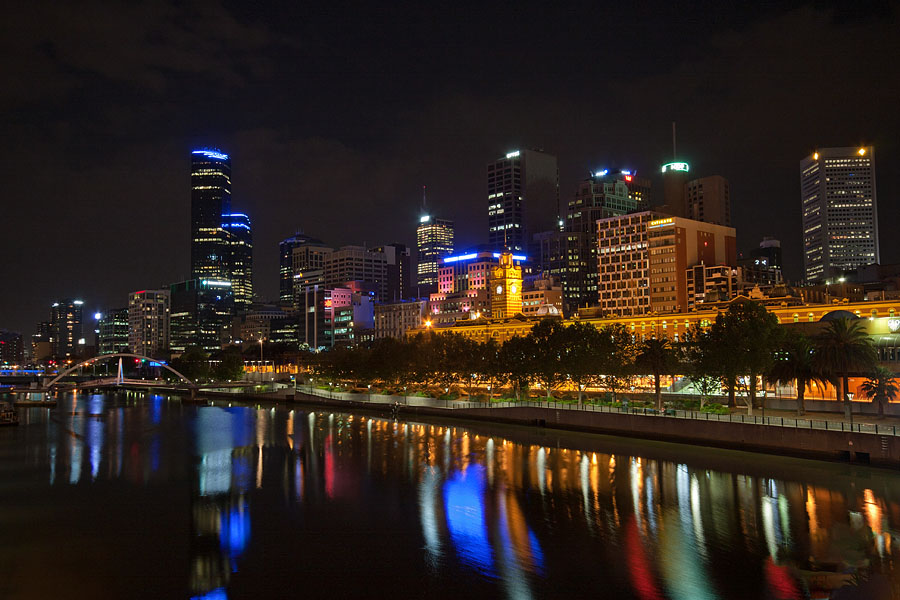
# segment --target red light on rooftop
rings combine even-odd
[[[624,177],[626,181],[631,182],[633,178],[633,176],[629,175],[625,175]]]

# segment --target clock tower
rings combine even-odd
[[[514,265],[513,256],[508,250],[501,254],[498,265],[491,269],[491,303],[492,319],[498,319],[509,318],[522,311],[522,267]]]

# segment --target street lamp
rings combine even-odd
[[[260,362],[259,371],[260,383],[264,382],[263,381],[263,338],[261,337],[259,338],[260,352]]]

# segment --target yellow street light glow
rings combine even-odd
[[[426,328],[427,328],[431,327],[432,323],[431,320],[426,320],[425,323]]]
[[[865,148],[861,148],[858,150],[858,154],[861,156],[865,155],[866,151],[866,149]]]
[[[818,160],[819,156],[819,153],[817,152],[816,151],[813,155],[814,160]]]

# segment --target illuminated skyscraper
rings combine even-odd
[[[332,249],[324,245],[322,241],[298,231],[296,234],[279,242],[279,303],[283,306],[292,306],[295,301],[295,280],[305,278],[310,270],[324,270],[324,255],[330,253]]]
[[[556,229],[560,215],[557,157],[538,150],[515,150],[487,165],[488,237],[489,246],[497,248],[507,247],[517,251],[528,251],[534,234]]]
[[[83,302],[79,300],[64,299],[53,303],[51,307],[50,332],[51,352],[52,356],[60,360],[74,358],[77,354],[79,342],[82,338],[82,310]]]
[[[807,282],[820,282],[839,277],[842,272],[866,265],[880,262],[874,158],[874,146],[860,147],[822,148],[800,161],[800,175],[804,252],[804,276]]]
[[[439,263],[439,259],[453,253],[454,241],[454,229],[452,220],[436,218],[428,213],[420,217],[420,222],[417,228],[417,274],[416,281],[418,289],[416,295],[420,297],[437,291]]]
[[[192,278],[230,279],[227,260],[230,253],[227,233],[223,227],[223,215],[231,213],[231,165],[229,156],[217,150],[201,149],[192,151],[191,183],[192,187],[191,202],[191,268]]]
[[[234,299],[235,311],[239,313],[246,312],[253,300],[252,263],[252,253],[253,245],[251,225],[249,217],[242,213],[229,213],[223,215],[222,227],[228,234],[227,239],[228,243],[227,266],[229,271],[226,278],[232,282],[232,290]]]
[[[129,352],[129,331],[128,308],[120,308],[107,310],[101,314],[98,320],[98,355]]]

